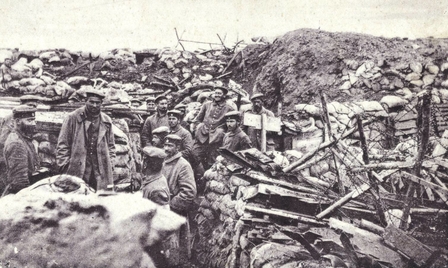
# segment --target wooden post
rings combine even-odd
[[[372,186],[371,190],[374,198],[375,203],[375,207],[381,223],[383,226],[387,226],[387,223],[384,211],[383,210],[381,205],[381,201],[379,197],[379,192],[378,185],[376,181],[373,177],[372,171],[370,169],[367,173],[369,181]],[[356,115],[360,142],[361,142],[361,146],[363,153],[363,158],[364,164],[369,164],[368,150],[367,145],[366,138],[363,129],[363,125],[361,117],[358,115]]]
[[[237,104],[236,102],[237,107],[237,111],[239,111],[241,106],[241,100],[242,96],[239,94],[238,93],[237,100]]]
[[[261,117],[261,150],[263,153],[266,152],[266,141],[267,143],[266,136],[267,118],[266,114],[262,114]]]
[[[418,118],[421,123],[422,129],[421,133],[420,146],[418,153],[416,158],[415,165],[412,172],[414,176],[420,177],[421,169],[423,161],[424,156],[426,152],[429,140],[430,124],[431,89],[429,89],[427,93],[423,96],[422,100],[422,104],[419,110],[419,116]],[[409,187],[406,194],[405,203],[405,207],[403,211],[403,215],[401,220],[400,227],[401,229],[406,230],[408,227],[408,219],[410,212],[410,208],[413,207],[413,196],[416,189],[414,183],[410,181]]]

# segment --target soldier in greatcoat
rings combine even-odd
[[[95,190],[105,190],[113,188],[113,172],[115,160],[115,145],[112,121],[110,117],[101,111],[101,106],[105,95],[96,89],[88,89],[86,92],[86,102],[84,107],[79,108],[68,115],[64,121],[58,139],[56,161],[61,173],[72,175],[81,178]]]

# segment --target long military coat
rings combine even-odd
[[[67,174],[83,178],[86,166],[87,148],[86,142],[87,140],[87,133],[90,123],[86,117],[85,107],[82,107],[69,114],[63,123],[58,139],[56,162],[59,167],[61,172]],[[115,145],[111,118],[102,112],[101,114],[97,147],[98,167],[102,180],[97,182],[97,190],[105,190],[107,186],[113,184],[113,164],[115,161]]]

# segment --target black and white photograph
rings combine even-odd
[[[324,0],[320,1],[290,0],[75,0],[0,0],[0,268],[132,267],[155,268],[448,268],[448,2],[407,0]]]

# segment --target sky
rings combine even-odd
[[[425,37],[448,38],[448,1],[428,0],[329,0],[312,1],[308,0],[285,1],[273,0],[166,0],[160,1],[146,0],[0,0],[0,48],[40,49],[63,48],[73,50],[96,51],[104,51],[116,48],[130,48],[135,50],[149,48],[174,47],[178,45],[175,28],[182,39],[204,42],[220,43],[219,35],[227,47],[231,47],[238,41],[243,40],[248,44],[252,37],[264,36],[274,37],[299,28],[311,28],[334,32],[354,32],[386,37],[406,37],[412,39]],[[186,42],[182,42],[189,51],[201,46],[209,46]]]

